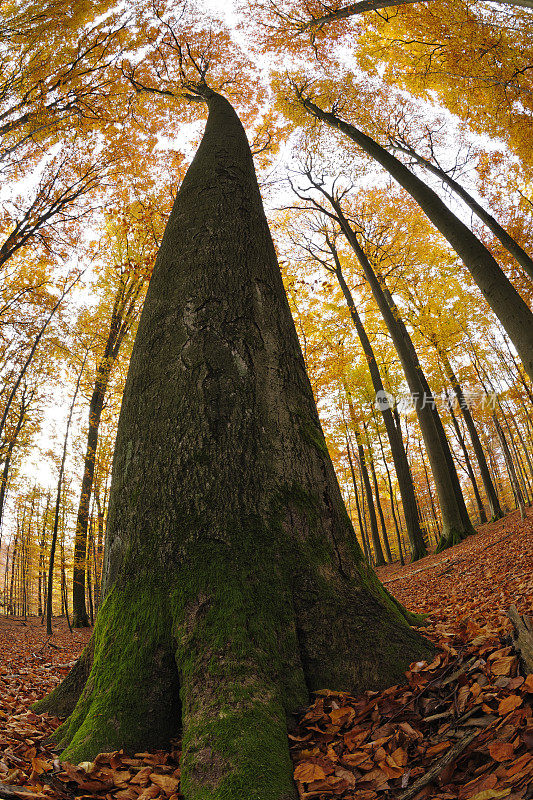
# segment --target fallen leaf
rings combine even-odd
[[[489,744],[489,751],[491,756],[495,761],[502,762],[508,760],[514,756],[514,748],[512,743],[499,742],[497,741]]]
[[[521,706],[523,701],[521,697],[517,695],[511,695],[501,700],[498,706],[498,714],[502,716],[517,708]]]
[[[176,778],[166,775],[162,775],[151,773],[151,779],[152,783],[159,787],[169,796],[173,793],[178,791],[179,787],[179,782]]]
[[[294,772],[294,778],[301,782],[308,783],[319,780],[323,780],[326,776],[326,774],[320,765],[312,762],[303,762],[297,766]]]
[[[493,789],[487,789],[471,797],[470,800],[498,800],[499,798],[503,798],[509,795],[512,789],[497,790]]]

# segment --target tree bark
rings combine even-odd
[[[383,511],[377,478],[374,459],[370,441],[365,425],[365,429],[366,439],[373,484],[374,488],[375,504],[378,511],[381,526],[383,543],[385,548],[385,554],[388,563],[392,563],[392,557]]]
[[[431,652],[429,644],[409,627],[404,610],[391,598],[365,563],[344,505],[325,443],[265,217],[245,132],[226,99],[202,85],[198,90],[210,106],[204,138],[179,190],[162,242],[141,317],[123,398],[113,468],[105,557],[105,599],[95,623],[93,667],[73,714],[55,734],[66,760],[77,762],[120,746],[133,751],[165,743],[179,730],[180,694],[183,729],[181,791],[187,800],[292,800],[296,797],[286,734],[286,716],[307,701],[309,691],[325,687],[354,690],[387,685],[401,679],[408,663]],[[54,709],[53,695],[45,704]]]
[[[361,539],[366,560],[370,564],[371,562],[370,555],[367,550],[360,504],[359,499],[359,494],[355,472],[351,451],[350,441],[346,430],[346,438],[347,452],[355,498],[356,508]]]
[[[344,382],[344,389],[348,404],[353,433],[355,437],[358,450],[358,455],[362,479],[368,510],[372,543],[374,552],[374,566],[382,566],[386,563],[380,541],[374,500],[363,445],[354,407],[352,396],[348,386]]]
[[[438,178],[449,187],[486,226],[522,268],[529,278],[533,281],[533,260],[530,256],[519,244],[498,222],[490,213],[485,210],[465,188],[438,166],[420,155],[410,146],[395,142],[392,136],[394,149],[402,152],[413,158],[419,165]]]
[[[319,17],[314,17],[307,22],[301,25],[299,29],[302,33],[308,30],[314,31],[332,22],[352,17],[370,11],[378,11],[383,9],[413,4],[421,0],[359,0],[357,2],[335,9]],[[533,0],[492,0],[502,5],[507,5],[525,8],[529,9],[533,9]]]
[[[452,423],[457,439],[465,460],[466,469],[472,486],[481,524],[487,523],[487,515],[481,497],[474,472],[472,466],[469,454],[458,422],[453,410],[451,401],[449,404],[449,411]]]
[[[379,402],[379,408],[382,415],[389,442],[401,496],[407,531],[411,546],[411,557],[413,561],[425,556],[427,552],[419,522],[415,493],[408,462],[402,440],[395,423],[392,411],[388,402]],[[386,395],[372,346],[357,310],[352,294],[344,278],[340,261],[336,252],[332,251],[336,265],[335,274],[347,304],[367,362],[376,398],[383,400]]]
[[[388,329],[399,357],[410,390],[415,400],[416,411],[430,463],[439,499],[443,524],[442,536],[438,546],[438,551],[455,544],[474,532],[465,507],[453,460],[438,412],[434,405],[433,397],[419,361],[412,341],[390,294],[375,272],[339,204],[335,199],[323,192],[331,202],[343,231],[350,245],[356,254],[380,312]]]
[[[410,194],[460,257],[488,303],[511,339],[522,361],[525,370],[533,380],[533,313],[513,286],[490,252],[462,221],[451,212],[434,191],[415,175],[401,162],[384,148],[353,125],[344,121],[334,114],[323,110],[303,95],[299,101],[309,113],[333,128],[342,132],[388,171],[393,178]]]
[[[436,347],[437,351],[445,372],[458,402],[461,413],[465,422],[480,471],[481,476],[493,520],[500,519],[503,515],[497,493],[491,478],[484,452],[475,424],[458,379],[446,354],[441,348]]]
[[[48,637],[52,635],[52,617],[53,595],[53,578],[55,555],[59,526],[59,519],[64,472],[68,443],[68,439],[70,427],[81,380],[85,366],[87,356],[86,352],[78,375],[74,393],[72,399],[66,427],[56,493],[56,498],[49,559],[47,586],[46,619],[46,628]],[[62,600],[64,600],[63,589],[63,581],[62,584]]]
[[[513,493],[515,498],[516,506],[519,510],[522,519],[525,519],[524,500],[511,453],[503,430],[496,414],[495,411],[492,416],[504,457]]]
[[[73,591],[73,628],[86,627],[90,624],[86,606],[85,590],[89,512],[93,484],[100,423],[109,380],[123,341],[131,326],[136,310],[135,304],[141,290],[143,279],[135,278],[125,284],[121,283],[116,295],[104,352],[97,369],[95,383],[90,402],[87,441],[81,490],[76,523],[74,548]]]

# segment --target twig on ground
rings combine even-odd
[[[468,746],[479,734],[479,730],[470,731],[433,764],[424,775],[420,776],[406,791],[397,796],[396,800],[411,800],[422,788],[430,783],[443,771],[446,766],[454,761]]]
[[[520,615],[514,603],[506,613],[513,625],[514,631],[513,640],[514,648],[519,652],[521,660],[524,666],[526,674],[533,673],[533,623],[530,617]]]

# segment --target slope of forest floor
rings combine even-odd
[[[451,549],[408,566],[390,565],[379,570],[381,581],[410,610],[429,614],[425,633],[438,645],[434,661],[412,663],[404,684],[378,692],[368,691],[357,697],[323,690],[301,718],[298,729],[290,735],[297,787],[302,800],[405,800],[435,798],[442,800],[526,800],[533,797],[533,674],[528,675],[511,640],[512,627],[505,613],[513,603],[521,614],[533,614],[533,510],[523,522],[516,513],[482,527],[477,535]],[[90,637],[90,630],[69,632],[64,620],[56,620],[53,638],[48,640],[39,619],[20,620],[2,617],[0,623],[0,796],[12,800],[72,800],[79,797],[113,800],[179,800],[179,749],[126,756],[122,752],[98,755],[95,761],[78,766],[60,763],[45,739],[60,721],[31,713],[29,706],[62,679]]]

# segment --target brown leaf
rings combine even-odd
[[[117,770],[112,772],[111,776],[115,786],[118,788],[125,788],[129,784],[131,777],[129,770]]]
[[[348,788],[354,788],[356,783],[356,778],[352,772],[341,767],[336,767],[335,772],[335,776],[342,778],[347,784]]]
[[[516,662],[516,659],[513,655],[508,657],[498,658],[491,663],[491,670],[492,674],[500,676],[506,676],[510,675],[512,668]]]
[[[149,766],[141,768],[134,777],[132,777],[130,782],[131,784],[148,785],[153,768]]]
[[[501,700],[498,706],[498,714],[502,716],[517,708],[521,706],[523,701],[521,697],[517,695],[511,695]]]
[[[321,767],[313,762],[302,762],[295,768],[294,775],[295,780],[307,783],[318,780],[323,780],[327,775]]]
[[[489,751],[491,756],[495,761],[502,762],[506,761],[513,757],[514,753],[514,748],[512,743],[495,741],[489,744]]]
[[[159,787],[169,796],[173,793],[179,791],[179,780],[171,776],[165,775],[160,775],[152,773],[151,780],[155,785]]]
[[[509,795],[512,789],[495,790],[497,789],[486,789],[477,794],[470,798],[470,800],[498,800],[499,798],[503,798]]]
[[[426,750],[426,756],[433,757],[446,750],[450,747],[451,743],[448,739],[447,741],[440,742],[433,745]]]
[[[336,709],[332,709],[329,715],[333,724],[340,726],[349,724],[355,717],[355,710],[351,707],[346,706]]]
[[[47,761],[37,757],[31,759],[32,768],[33,772],[39,775],[52,770],[53,766]]]

